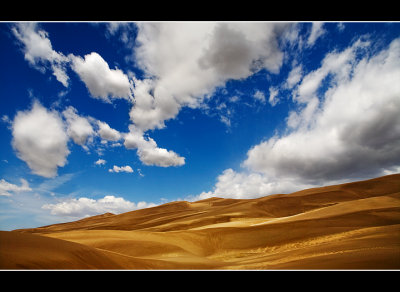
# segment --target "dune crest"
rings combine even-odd
[[[368,180],[344,184],[304,190],[289,194],[279,194],[253,199],[233,199],[211,198],[195,202],[177,201],[150,208],[133,211],[117,215],[109,213],[82,219],[77,221],[9,232],[0,232],[0,268],[7,269],[237,269],[400,269],[400,173]]]

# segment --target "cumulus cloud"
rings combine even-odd
[[[160,129],[165,127],[164,121],[175,117],[178,113],[181,107],[181,105],[170,95],[160,96],[157,94],[154,98],[151,93],[156,85],[157,82],[151,79],[139,80],[134,78],[134,86],[133,90],[134,96],[134,105],[131,109],[129,115],[134,124],[143,131],[151,129]]]
[[[84,197],[64,200],[61,202],[54,204],[46,204],[42,206],[43,209],[50,210],[51,214],[59,216],[82,217],[92,216],[109,212],[115,214],[156,206],[155,204],[151,203],[142,202],[136,203],[128,201],[121,197],[116,197],[112,195],[108,195],[103,198],[97,200]]]
[[[88,119],[78,115],[77,111],[74,107],[70,106],[69,107],[62,112],[62,113],[66,120],[67,126],[67,133],[72,139],[76,144],[83,146],[87,141],[91,137],[95,134],[94,130]]]
[[[135,125],[143,131],[165,127],[164,121],[175,117],[183,106],[198,107],[205,97],[213,93],[216,87],[224,85],[228,79],[243,79],[262,69],[275,73],[279,71],[283,58],[283,53],[279,50],[277,38],[286,25],[281,23],[216,23],[212,22],[200,23],[180,23],[168,22],[166,23],[138,23],[137,46],[135,50],[136,61],[146,74],[146,78],[142,80],[134,79],[134,105],[130,113],[131,119]]]
[[[158,147],[156,142],[151,137],[146,137],[142,131],[131,125],[129,133],[122,133],[112,128],[105,122],[89,117],[83,117],[78,114],[76,109],[70,106],[60,113],[54,110],[50,111],[43,107],[40,103],[36,101],[31,110],[23,111],[18,112],[14,120],[10,123],[13,133],[13,146],[16,151],[19,158],[25,161],[34,173],[46,177],[53,177],[57,175],[57,168],[64,166],[67,162],[67,157],[70,153],[68,149],[67,144],[70,138],[77,144],[88,150],[87,144],[97,135],[102,139],[100,143],[104,146],[110,141],[115,142],[124,139],[124,146],[128,149],[137,149],[137,153],[140,160],[146,165],[161,166],[161,167],[178,166],[185,164],[185,158],[180,156],[173,151]],[[116,166],[109,171],[118,172],[122,171],[129,172],[134,171],[128,166],[120,168]],[[122,146],[121,142],[108,145],[112,147]],[[101,159],[96,162],[96,165],[102,165],[106,161]]]
[[[100,136],[102,138],[109,141],[118,141],[122,137],[120,132],[112,128],[106,123],[101,121],[97,121],[98,128],[98,133]]]
[[[151,138],[145,138],[144,133],[148,130],[165,128],[165,121],[177,116],[182,107],[187,106],[193,108],[199,107],[205,98],[211,96],[216,88],[224,85],[228,79],[243,79],[248,77],[261,69],[265,69],[273,73],[278,73],[283,61],[283,55],[278,46],[277,38],[287,25],[280,23],[222,23],[210,22],[202,23],[190,22],[186,24],[170,22],[168,23],[138,23],[135,53],[136,62],[145,74],[143,79],[133,78],[133,90],[134,102],[130,112],[130,118],[133,124],[129,132],[125,137],[124,146],[129,149],[136,149],[140,160],[146,165],[155,165],[164,167],[185,165],[185,158],[180,156],[173,151],[158,147],[155,141]],[[231,121],[225,116],[220,120],[229,126]]]
[[[62,83],[66,87],[68,87],[69,78],[66,73],[66,66],[70,60],[61,53],[54,51],[52,45],[48,37],[48,33],[45,31],[40,29],[36,23],[24,22],[15,24],[12,28],[12,31],[16,37],[23,45],[24,58],[34,67],[43,72],[50,68],[58,81]]]
[[[163,167],[176,166],[180,166],[185,164],[185,158],[180,156],[173,151],[158,147],[156,142],[150,137],[145,138],[143,132],[132,125],[128,128],[130,128],[130,132],[125,135],[124,140],[125,138],[124,145],[127,149],[137,149],[137,153],[140,160],[146,165],[154,165]]]
[[[289,193],[297,190],[330,184],[342,183],[350,180],[361,179],[394,173],[400,169],[400,92],[400,39],[395,39],[388,47],[374,54],[367,51],[369,43],[358,40],[341,52],[331,52],[326,55],[319,68],[305,75],[297,81],[292,93],[294,102],[298,105],[298,109],[288,115],[287,128],[283,135],[277,135],[251,148],[247,154],[247,158],[242,164],[245,168],[240,173],[228,168],[219,176],[213,190],[201,193],[195,199],[205,199],[213,196],[235,198],[253,198],[278,193]]]
[[[108,64],[97,52],[92,52],[92,53],[85,55],[84,58],[70,54],[69,57],[72,62],[71,68],[79,75],[80,79],[84,82],[92,97],[101,99],[106,102],[110,102],[110,98],[118,98],[131,99],[131,85],[127,76],[119,69],[110,69]]]
[[[276,30],[280,29],[278,24],[266,23],[219,23],[213,29],[213,33],[208,45],[199,60],[199,65],[204,68],[212,68],[214,72],[226,79],[238,79],[247,77],[253,73],[263,68],[273,72],[277,72],[281,65],[283,55],[278,48],[276,37]]]
[[[218,86],[223,86],[228,79],[244,79],[264,68],[273,73],[278,73],[283,61],[283,54],[279,48],[277,39],[287,25],[282,23],[219,23],[215,22],[199,23],[164,23],[138,23],[134,54],[136,62],[144,72],[144,78],[140,80],[134,77],[130,80],[119,68],[111,69],[106,61],[97,53],[93,52],[82,57],[69,54],[67,58],[63,54],[55,52],[52,48],[47,32],[38,29],[36,24],[22,24],[14,27],[14,33],[21,42],[25,44],[25,57],[31,64],[48,63],[59,81],[63,81],[63,76],[67,62],[85,84],[91,96],[110,103],[113,98],[125,98],[133,102],[130,112],[130,118],[134,126],[144,133],[148,130],[165,127],[165,121],[175,117],[183,106],[196,107],[201,105],[205,97],[209,97]],[[153,139],[147,137],[141,147],[137,147],[139,157],[146,165],[173,166],[184,165],[184,158],[171,151],[158,147]],[[62,113],[67,121],[67,133],[74,142],[84,147],[88,139],[93,136],[93,128],[86,118],[78,116],[76,110],[69,108]],[[121,137],[120,133],[103,122],[97,121],[98,133],[103,140],[118,141]],[[113,24],[108,26],[110,35],[122,30],[126,32],[132,27]],[[230,119],[226,117],[221,120],[229,125]],[[67,77],[65,73],[63,85],[67,86]]]
[[[200,200],[212,197],[243,199],[248,199],[260,197],[269,194],[285,193],[307,188],[314,186],[310,184],[299,183],[297,180],[282,178],[284,179],[274,180],[262,174],[254,172],[237,172],[231,169],[226,169],[222,174],[218,176],[216,185],[212,191],[203,192],[191,200]]]
[[[277,177],[292,177],[312,181],[380,175],[386,170],[398,166],[400,162],[400,84],[400,39],[395,39],[388,48],[371,57],[366,56],[358,60],[355,55],[358,49],[367,44],[358,42],[342,52],[335,52],[327,55],[323,61],[321,67],[305,76],[299,85],[294,99],[299,103],[300,110],[289,115],[288,124],[293,130],[287,135],[272,138],[250,149],[244,165],[253,170]],[[328,74],[331,78],[330,85],[319,101],[317,91]]]
[[[112,169],[109,169],[109,172],[113,172],[117,173],[122,172],[133,173],[133,169],[128,165],[119,167],[119,166],[114,165]]]
[[[68,88],[69,78],[66,72],[68,65],[79,75],[80,79],[84,82],[92,97],[101,99],[106,102],[110,102],[110,98],[122,98],[130,100],[132,96],[130,82],[127,76],[119,68],[111,69],[106,61],[97,53],[93,52],[82,57],[71,54],[66,56],[60,52],[53,50],[51,42],[46,31],[39,28],[37,23],[30,22],[16,23],[12,28],[13,33],[23,46],[24,57],[33,67],[44,73],[47,69],[51,70],[56,79]]]
[[[176,166],[180,166],[185,164],[185,158],[180,156],[173,151],[162,148],[157,147],[154,141],[150,138],[155,145],[147,148],[142,148],[138,149],[138,155],[140,160],[146,165],[154,165],[162,167]]]
[[[17,193],[26,191],[30,191],[32,190],[29,186],[28,182],[24,179],[20,179],[21,183],[21,185],[20,186],[10,183],[3,179],[1,179],[0,182],[0,196],[11,196],[11,193]]]
[[[102,146],[118,147],[123,145],[117,142],[123,138],[124,134],[112,128],[106,123],[91,117],[86,117],[80,116],[75,108],[70,106],[62,111],[49,110],[44,107],[36,100],[33,104],[32,109],[18,112],[13,121],[9,121],[13,137],[12,144],[17,153],[18,157],[27,163],[33,173],[46,177],[53,177],[57,175],[57,168],[65,166],[67,162],[67,157],[70,152],[67,145],[69,138],[88,151],[90,146],[95,142],[94,138],[98,136],[102,139],[100,142]],[[108,141],[112,141],[116,143],[108,145]],[[157,148],[155,142],[150,142]],[[104,151],[101,147],[99,151]],[[160,163],[166,163],[162,161]]]
[[[12,123],[12,146],[17,152],[17,156],[28,164],[33,173],[46,177],[54,177],[57,173],[57,168],[65,165],[68,159],[66,159],[70,152],[67,146],[68,138],[63,121],[59,113],[55,111],[49,111],[40,104],[39,102],[35,101],[31,109],[24,111],[18,111]]]

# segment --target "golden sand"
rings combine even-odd
[[[232,199],[212,198],[195,202],[179,201],[116,215],[109,213],[76,221],[30,229],[0,232],[0,269],[163,269],[183,270],[196,269],[272,270],[287,269],[400,269],[400,174],[396,174],[359,182],[304,190],[290,194],[278,194],[255,199]]]

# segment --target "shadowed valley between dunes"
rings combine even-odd
[[[368,180],[304,190],[288,194],[277,194],[254,199],[234,199],[212,198],[195,202],[177,201],[150,208],[133,211],[116,215],[108,213],[71,222],[35,228],[0,232],[0,269],[160,269],[164,270],[211,269],[257,270],[262,269],[400,269],[400,173]]]

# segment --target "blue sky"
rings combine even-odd
[[[0,230],[42,226],[108,212],[119,213],[178,200],[198,200],[214,196],[230,198],[251,198],[400,172],[400,24],[385,22],[299,22],[71,22],[15,23],[0,23],[0,138]]]

